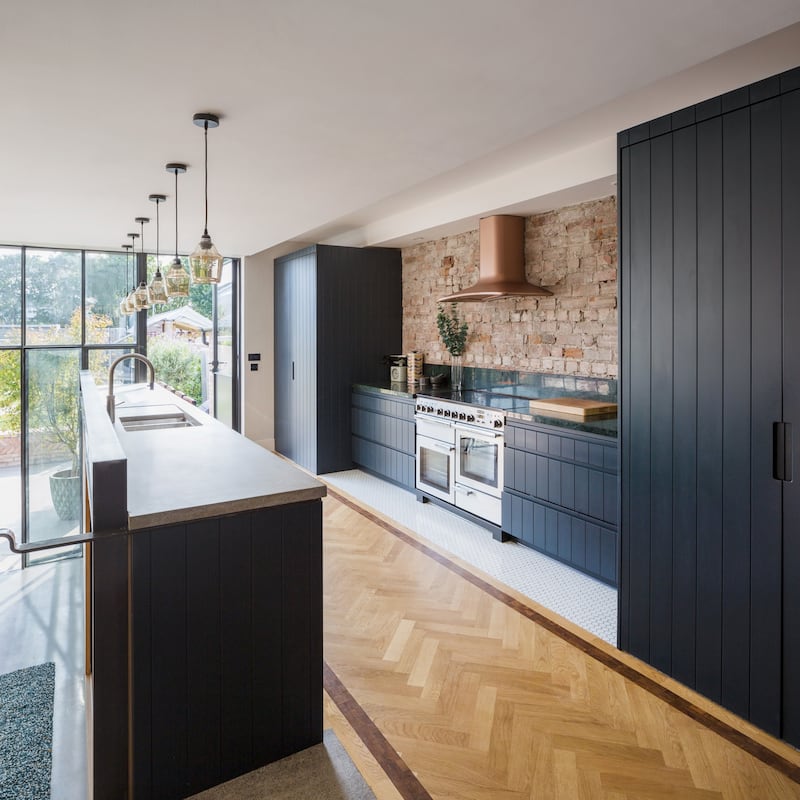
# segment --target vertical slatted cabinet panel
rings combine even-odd
[[[783,484],[783,614],[782,737],[800,747],[800,610],[800,472],[800,459],[797,455],[800,438],[800,319],[798,308],[800,301],[800,145],[800,70],[795,70],[793,89],[781,97],[782,209],[783,297],[783,315],[784,419],[793,424],[794,442],[794,481]]]
[[[317,262],[314,247],[301,252],[293,261],[293,311],[291,337],[293,344],[294,370],[292,384],[292,429],[296,456],[292,460],[313,472],[317,472],[318,394],[318,369]]]
[[[621,398],[621,411],[627,414],[627,436],[622,439],[622,460],[629,463],[628,484],[622,488],[629,540],[627,545],[629,590],[626,614],[628,628],[626,638],[631,652],[646,661],[650,660],[651,514],[651,298],[651,206],[650,141],[644,141],[629,147],[629,194],[625,201],[625,214],[630,216],[625,234],[630,261],[621,271],[628,303],[623,312],[622,328],[628,332],[627,348],[628,362],[621,367],[629,377],[621,388],[628,393]]]
[[[502,530],[518,540],[613,586],[618,585],[618,537],[616,529],[618,496],[618,466],[616,440],[574,430],[563,432],[555,427],[512,420],[507,424],[504,454],[504,479]]]
[[[664,134],[652,139],[650,145],[650,281],[651,291],[650,384],[651,412],[650,441],[650,481],[657,489],[652,492],[650,504],[650,555],[651,559],[650,580],[650,663],[662,670],[672,670],[672,639],[663,631],[672,632],[673,518],[673,328],[673,225],[673,175],[672,134]]]
[[[415,472],[414,467],[415,443],[414,403],[412,398],[394,398],[359,387],[352,392],[352,457],[355,464],[405,488],[415,489]]]
[[[131,537],[131,628],[133,660],[132,708],[135,798],[183,798],[322,741],[322,521],[320,500],[134,533]],[[124,726],[124,700],[115,706],[118,724]]]
[[[775,735],[780,735],[781,679],[781,613],[782,483],[773,477],[773,424],[782,419],[782,363],[781,176],[781,144],[780,97],[773,97],[750,107],[751,173],[751,243],[752,277],[751,283],[752,337],[750,451],[751,455],[750,562],[750,597],[751,627],[749,641],[749,717],[755,724]]]
[[[630,414],[625,413],[627,400],[630,396],[631,336],[624,334],[630,321],[631,282],[628,278],[628,270],[623,267],[630,264],[630,243],[631,239],[630,218],[630,151],[627,133],[621,133],[618,137],[618,201],[617,205],[619,278],[618,282],[620,327],[619,356],[620,360],[618,428],[618,445],[620,453],[619,522],[619,574],[617,643],[621,650],[631,651],[630,634],[631,624],[629,611],[632,604],[631,596],[630,549],[630,492],[631,476],[630,461],[627,455],[627,444],[630,440]]]
[[[749,712],[750,588],[751,449],[750,444],[751,400],[751,312],[750,247],[751,242],[750,151],[750,109],[743,108],[722,116],[723,267],[723,448],[722,471],[723,500],[722,507],[723,548],[722,555],[722,704],[747,718]]]
[[[394,249],[338,247],[319,245],[317,249],[318,309],[317,347],[319,380],[318,391],[318,457],[317,472],[324,473],[351,468],[351,386],[355,381],[378,382],[386,379],[383,355],[400,352],[402,345],[402,271],[399,251]]]
[[[128,693],[127,632],[128,600],[126,588],[128,568],[128,542],[126,536],[110,536],[92,543],[92,593],[94,598],[103,597],[103,602],[92,602],[92,689],[91,742],[93,754],[91,766],[95,797],[125,797],[128,790],[128,769],[127,758],[129,735],[124,713]]]
[[[253,671],[254,654],[252,588],[253,584],[251,515],[246,514],[220,519],[219,524],[220,569],[219,574],[220,662],[222,680],[220,687],[221,723],[220,727],[222,779],[228,780],[246,771],[253,763],[252,699],[254,678]]]
[[[678,680],[693,686],[695,680],[697,509],[697,169],[697,133],[695,125],[675,131],[672,136],[673,150],[673,299],[674,316],[673,331],[673,409],[672,414],[673,436],[672,580],[671,637],[672,672]]]
[[[313,247],[276,259],[274,276],[275,354],[275,438],[277,451],[310,470],[315,471],[316,441],[316,333],[317,329],[316,308],[316,255]]]
[[[722,211],[722,122],[718,115],[697,124],[697,462],[697,578],[695,668],[697,690],[719,702],[721,695],[722,535],[722,439],[723,384],[722,379],[723,329],[721,296],[723,284]]]
[[[191,765],[187,777],[188,791],[195,793],[220,781],[222,773],[220,731],[222,710],[219,693],[222,677],[220,655],[221,622],[219,610],[220,604],[220,541],[218,520],[203,520],[192,524],[185,552],[186,598],[186,651],[188,656],[186,665],[187,723],[187,763]]]
[[[800,602],[800,502],[795,483],[782,483],[773,476],[773,423],[800,419],[800,359],[793,354],[799,337],[800,242],[800,69],[673,114],[674,131],[644,126],[619,135],[621,286],[621,447],[622,451],[620,645],[774,734],[800,742],[800,626],[796,623]]]
[[[380,381],[384,379],[383,355],[400,351],[402,342],[400,254],[398,250],[383,248],[350,248],[317,245],[275,260],[275,409],[277,450],[316,474],[351,468],[350,411],[350,387],[356,381]]]
[[[293,315],[292,266],[290,262],[276,261],[274,268],[274,310],[275,328],[278,333],[275,337],[274,370],[274,416],[275,444],[277,451],[292,459],[293,456],[294,439],[293,422],[293,385],[291,381],[292,375],[293,343],[291,333]]]

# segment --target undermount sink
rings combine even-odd
[[[124,412],[118,414],[119,421],[125,431],[134,431],[157,430],[192,427],[200,424],[190,416],[186,414],[179,408],[173,405],[158,405],[154,406],[127,407]]]

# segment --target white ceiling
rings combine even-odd
[[[170,195],[162,210],[161,251],[173,249],[173,177],[163,170],[167,161],[187,161],[191,170],[180,178],[180,250],[191,250],[202,232],[202,131],[190,122],[194,111],[217,111],[222,126],[209,132],[209,231],[223,254],[247,255],[293,239],[361,244],[404,243],[474,226],[476,216],[498,210],[532,211],[613,193],[614,131],[800,63],[800,2],[796,0],[605,0],[562,0],[558,3],[529,0],[335,0],[143,0],[125,5],[104,0],[6,0],[0,8],[0,63],[2,110],[0,133],[0,243],[119,248],[137,215],[155,216],[149,193]],[[154,249],[154,225],[146,229],[146,247]]]

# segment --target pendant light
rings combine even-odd
[[[189,258],[190,265],[193,281],[202,284],[219,283],[221,279],[223,258],[214,245],[208,233],[207,227],[208,215],[208,159],[207,136],[208,128],[215,128],[219,126],[219,116],[209,113],[198,113],[193,116],[194,124],[204,128],[205,163],[205,216],[204,231],[199,243]]]
[[[129,281],[130,261],[130,252],[132,248],[132,244],[124,244],[121,246],[126,252],[126,271],[125,282],[127,286]],[[129,307],[127,293],[120,302],[119,306],[120,314],[125,317],[133,312]]]
[[[136,311],[146,310],[150,308],[151,303],[149,289],[145,280],[141,280],[136,290],[134,299]],[[144,242],[143,238],[144,224],[150,222],[149,218],[138,217],[134,220],[141,225],[141,248],[140,253],[142,257],[142,261],[146,264],[144,252]]]
[[[127,236],[131,239],[131,243],[130,247],[132,251],[133,259],[132,282],[132,288],[126,298],[128,310],[128,314],[132,314],[136,311],[135,302],[135,296],[137,287],[136,282],[136,261],[135,240],[141,236],[137,233],[128,233]]]
[[[179,163],[168,163],[165,168],[169,172],[173,172],[175,176],[175,255],[166,276],[168,297],[189,297],[189,275],[183,266],[178,255],[178,174],[186,172],[187,168],[185,164]]]
[[[163,304],[168,302],[167,286],[160,269],[160,233],[159,210],[159,204],[166,200],[166,196],[161,194],[151,194],[148,199],[156,203],[156,268],[155,273],[149,287],[151,304]]]

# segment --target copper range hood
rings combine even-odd
[[[553,294],[549,290],[530,283],[526,280],[524,257],[524,232],[525,218],[511,215],[495,215],[480,219],[479,232],[479,246],[480,258],[478,282],[471,287],[441,298],[437,302],[479,302],[517,296],[544,296]]]

